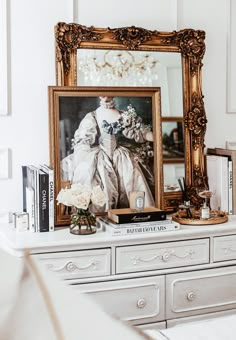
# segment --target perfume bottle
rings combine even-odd
[[[201,209],[201,219],[206,220],[204,219],[209,219],[210,217],[210,210],[208,206],[207,207],[207,203],[205,200]]]

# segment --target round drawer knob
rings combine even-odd
[[[196,297],[195,293],[191,292],[190,291],[187,295],[187,300],[189,301],[193,301]]]
[[[76,268],[75,264],[72,263],[74,262],[69,262],[68,264],[67,262],[66,269],[67,271],[71,272],[76,270]]]
[[[142,298],[138,300],[137,303],[137,307],[140,308],[144,308],[146,304],[146,300]]]
[[[162,256],[162,260],[165,262],[167,262],[169,260],[170,256],[170,254],[166,252],[166,254],[165,252]]]

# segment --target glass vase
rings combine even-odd
[[[77,235],[87,235],[91,234],[96,233],[96,219],[95,215],[91,213],[88,209],[86,210],[82,209],[72,208],[71,218],[70,223],[70,233]]]

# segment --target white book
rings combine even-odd
[[[174,222],[164,224],[152,225],[147,224],[146,226],[134,226],[130,225],[130,227],[120,228],[114,228],[110,226],[107,224],[105,227],[105,231],[109,232],[109,234],[113,236],[132,235],[142,234],[157,233],[168,231],[175,231],[180,229],[180,224],[177,222],[172,221]]]
[[[233,214],[236,214],[236,150],[231,150],[220,148],[208,148],[207,151],[208,154],[214,155],[218,155],[226,157],[228,157],[228,159],[232,161],[232,198]],[[229,188],[229,190],[231,190],[230,185]],[[229,166],[230,168],[230,164],[229,162]],[[230,199],[231,195],[229,198]],[[229,203],[230,205],[230,200]],[[230,207],[229,210],[230,212]]]
[[[39,173],[38,175],[39,170],[36,166],[32,165],[29,165],[29,168],[32,170],[33,174],[33,179],[32,183],[34,191],[34,197],[35,215],[35,231],[38,232],[39,230],[39,193]]]
[[[165,224],[171,224],[172,222],[172,218],[164,220],[156,221],[143,222],[129,223],[121,223],[123,224],[113,223],[112,221],[105,217],[98,217],[97,219],[97,223],[102,225],[103,226],[109,225],[110,226],[113,228],[117,228],[118,229],[120,228],[133,227],[152,226],[157,226]]]
[[[41,166],[41,168],[44,172],[48,174],[49,178],[49,186],[48,190],[49,194],[49,231],[54,231],[54,170],[50,167],[44,164],[44,165]]]
[[[229,193],[229,209],[228,207],[229,214],[233,214],[233,164],[232,160],[228,160],[228,181],[229,185],[228,183]]]
[[[212,210],[220,210],[224,211],[228,213],[229,209],[229,195],[228,178],[229,174],[228,165],[228,158],[223,156],[213,155],[206,155],[207,169],[208,180],[209,188],[213,195],[210,202]]]
[[[28,212],[29,216],[29,231],[34,232],[36,231],[35,224],[35,210],[34,193],[34,189],[31,187],[26,187],[26,211]]]

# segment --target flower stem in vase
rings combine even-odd
[[[78,235],[87,235],[95,233],[96,231],[95,224],[96,226],[96,219],[94,215],[87,209],[87,210],[75,208],[73,206],[73,212],[71,215],[70,233]]]

